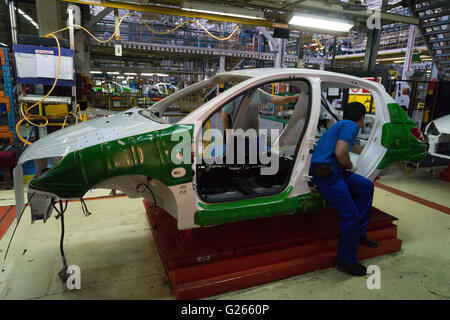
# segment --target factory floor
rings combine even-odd
[[[142,200],[121,197],[113,199],[92,200],[86,201],[92,215],[84,218],[79,201],[70,203],[65,215],[66,225],[65,249],[70,264],[81,267],[81,290],[68,290],[59,279],[57,274],[61,267],[59,249],[60,221],[52,218],[44,224],[40,221],[31,225],[28,208],[17,230],[6,263],[2,260],[14,227],[10,228],[0,241],[0,259],[2,266],[0,277],[0,299],[174,299],[146,218]],[[450,182],[440,181],[436,176],[424,169],[410,169],[407,173],[397,172],[380,178],[377,182],[434,203],[425,205],[387,191],[379,187],[375,189],[374,206],[398,218],[398,237],[403,240],[401,252],[365,260],[364,265],[378,265],[381,271],[381,289],[368,290],[365,277],[352,277],[331,268],[314,272],[267,284],[217,296],[211,299],[450,299],[450,215],[441,210],[450,207]],[[0,206],[14,203],[13,191],[0,191]],[[89,197],[105,195],[105,190],[89,192]]]

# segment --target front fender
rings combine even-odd
[[[142,175],[154,178],[169,186],[175,185],[192,181],[192,166],[188,163],[178,165],[171,162],[171,155],[173,148],[177,146],[180,141],[172,141],[171,137],[174,132],[187,132],[191,138],[193,130],[193,125],[176,125],[168,128],[130,137],[115,140],[95,145],[69,153],[58,163],[50,169],[44,172],[30,181],[29,188],[33,190],[55,195],[63,199],[83,197],[86,192],[96,185],[105,180],[122,175]],[[185,175],[174,177],[171,173],[174,168],[184,168]],[[191,147],[190,141],[185,145]],[[185,151],[190,153],[190,149]]]

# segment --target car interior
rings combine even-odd
[[[241,149],[236,142],[239,136],[229,136],[225,139],[218,135],[211,134],[212,130],[223,133],[224,129],[221,119],[222,108],[230,101],[219,107],[203,125],[203,135],[198,143],[201,147],[202,161],[197,163],[196,170],[197,177],[196,181],[198,195],[206,202],[211,203],[273,195],[281,192],[285,189],[290,177],[300,142],[307,124],[311,105],[309,87],[308,83],[304,80],[295,80],[297,81],[271,83],[249,90],[237,98],[239,109],[232,129],[237,130],[244,121],[248,114],[242,111],[251,108],[252,98],[256,91],[261,89],[267,92],[274,88],[281,88],[284,94],[291,95],[299,93],[300,97],[291,111],[288,105],[276,105],[269,103],[258,105],[260,136],[259,147],[262,155],[257,157],[256,162],[251,161],[251,148]],[[265,155],[279,158],[278,167],[275,174],[261,174],[261,169],[270,165],[260,161]],[[227,164],[227,144],[230,149],[230,139],[234,139],[234,156],[232,164]],[[245,152],[244,163],[238,163],[236,155]],[[288,122],[284,127],[281,121],[286,117]],[[272,109],[272,115],[267,114],[268,109]],[[266,129],[266,133],[260,129]],[[212,157],[215,161],[211,161]]]

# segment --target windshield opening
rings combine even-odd
[[[174,124],[180,121],[186,116],[213,98],[248,78],[248,77],[234,77],[228,76],[225,80],[219,76],[214,77],[192,85],[180,91],[174,93],[159,101],[150,107],[143,110],[140,114],[154,121],[161,123],[167,123]]]

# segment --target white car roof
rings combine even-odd
[[[302,76],[335,77],[337,76],[355,80],[355,81],[369,83],[367,84],[374,85],[375,82],[377,85],[382,87],[382,85],[373,81],[350,75],[342,73],[318,70],[313,69],[297,68],[256,68],[252,69],[238,70],[226,72],[216,74],[215,76],[222,77],[226,78],[235,76],[236,77],[259,78],[263,78],[272,75],[294,74]]]
[[[439,132],[442,133],[446,134],[450,134],[450,113],[449,115],[443,116],[439,118],[432,121]],[[429,126],[429,124],[426,129],[427,130]]]

